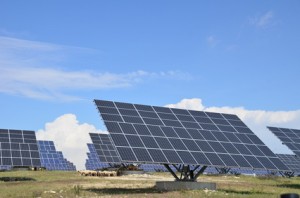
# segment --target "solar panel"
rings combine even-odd
[[[142,164],[139,168],[144,170],[146,172],[166,172],[167,170],[163,165],[157,164]]]
[[[41,159],[41,165],[47,169],[48,170],[55,170],[70,171],[74,171],[77,169],[76,168],[73,163],[69,162],[68,160],[64,158],[63,154],[61,151],[57,151],[56,149],[53,141],[37,141]]]
[[[109,134],[104,134],[90,133],[90,136],[91,138],[97,154],[98,154],[99,159],[101,162],[110,163],[120,163],[120,158],[116,151],[115,147],[112,143]]]
[[[298,129],[281,128],[275,127],[267,127],[272,133],[278,137],[281,141],[299,157],[300,157],[300,130]]]
[[[85,164],[86,170],[95,170],[107,167],[109,167],[110,166],[106,163],[102,163],[99,159],[98,155],[94,146],[94,144],[87,144],[89,151],[87,154],[88,157]]]
[[[34,131],[4,129],[0,129],[0,166],[6,169],[10,169],[11,167],[18,166],[40,167],[41,165],[40,157],[37,144],[35,133]]]
[[[62,152],[60,151],[56,152],[58,153],[59,158],[62,163],[62,167],[64,167],[63,170],[68,171],[76,171],[76,167],[73,163],[69,161],[64,157]]]
[[[87,144],[89,151],[87,154],[88,158],[85,164],[86,170],[95,170],[110,167],[108,163],[104,163],[100,161],[95,149],[94,144]],[[141,169],[147,172],[164,172],[168,170],[162,165],[158,164],[141,164],[139,167],[139,169]],[[173,168],[174,171],[177,171],[175,170],[177,169]]]
[[[266,170],[254,169],[256,170],[250,169],[243,169],[237,168],[233,168],[229,170],[230,175],[231,174],[235,174],[250,175],[267,175],[271,173],[272,172],[270,172]],[[212,174],[217,175],[215,174],[220,174],[220,173],[216,168],[212,167],[208,167],[205,171],[206,174]],[[273,172],[272,174],[274,174]]]
[[[300,158],[294,155],[288,154],[277,154],[277,155],[282,162],[292,171],[297,174],[300,174]]]
[[[270,149],[235,115],[171,108],[133,104],[99,100],[94,101],[110,134],[113,143],[122,162],[140,163],[177,164],[199,165],[221,167],[230,167],[277,170],[289,170]]]

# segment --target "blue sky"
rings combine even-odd
[[[61,1],[15,1],[1,0],[0,5],[0,128],[47,130],[45,125],[66,114],[75,115],[79,124],[88,123],[98,129],[103,129],[97,110],[92,102],[94,98],[164,106],[163,105],[179,103],[183,99],[199,98],[206,107],[242,107],[245,111],[284,112],[298,112],[300,104],[299,84],[300,62],[300,2],[295,0],[285,1],[141,1],[91,1],[87,2]],[[253,123],[249,117],[248,122]]]

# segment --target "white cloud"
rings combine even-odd
[[[175,104],[170,104],[166,105],[167,107],[174,108],[193,109],[191,110],[194,110],[203,111],[205,107],[202,104],[202,100],[198,98],[194,98],[190,99],[183,99],[179,102]]]
[[[250,18],[250,24],[254,25],[258,27],[262,28],[266,27],[271,24],[274,17],[274,13],[271,11],[269,11],[264,14],[258,17]]]
[[[212,35],[210,35],[210,36],[206,38],[206,41],[209,47],[213,48],[217,45],[219,41]]]
[[[85,53],[93,51],[93,49],[82,48],[69,46],[65,46],[47,43],[4,37],[0,37],[0,93],[19,95],[31,98],[40,99],[71,100],[79,100],[78,96],[69,95],[65,93],[69,91],[99,90],[103,89],[122,88],[132,86],[142,81],[146,78],[157,78],[188,79],[190,78],[190,74],[179,71],[149,72],[141,70],[125,73],[100,72],[91,70],[72,70],[62,69],[58,66],[64,61],[66,54],[73,54],[69,51],[75,51],[75,54]]]
[[[300,110],[290,111],[275,111],[253,110],[248,110],[243,107],[206,107],[202,104],[202,100],[197,98],[191,99],[182,99],[179,103],[175,104],[170,104],[166,106],[171,107],[189,109],[207,111],[223,113],[235,114],[239,116],[260,139],[276,153],[292,153],[286,146],[282,145],[278,138],[269,131],[265,126],[273,126],[291,128],[300,129]]]
[[[5,93],[20,95],[31,98],[44,99],[55,99],[66,100],[79,99],[75,96],[69,96],[62,93],[66,90],[95,90],[117,88],[127,87],[132,86],[146,78],[163,78],[167,77],[174,78],[182,78],[187,79],[189,75],[176,71],[163,72],[157,73],[153,72],[139,71],[121,74],[111,73],[108,72],[104,73],[100,73],[89,71],[66,71],[57,69],[47,68],[19,67],[0,67],[0,92]]]
[[[92,125],[85,123],[79,123],[79,122],[74,114],[66,114],[57,118],[52,122],[46,123],[45,128],[37,131],[36,135],[38,140],[47,140],[54,141],[57,150],[62,151],[65,158],[75,164],[78,170],[85,169],[84,165],[87,158],[86,152],[88,152],[87,143],[91,142],[89,134],[93,132],[100,133],[108,133],[104,131],[98,130]]]
[[[62,48],[63,46],[47,43],[26,40],[9,37],[6,37],[0,36],[0,39],[1,49],[9,50],[7,49],[14,50],[34,50],[51,51],[55,51]]]

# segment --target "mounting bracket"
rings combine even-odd
[[[193,168],[189,165],[181,165],[177,166],[174,164],[171,165],[174,167],[179,173],[180,171],[180,177],[178,177],[174,171],[171,168],[169,164],[164,164],[165,168],[172,174],[176,181],[188,181],[195,182],[197,179],[204,171],[207,167],[208,166],[202,166],[203,167],[199,170],[197,169],[201,166],[200,165],[198,165]]]

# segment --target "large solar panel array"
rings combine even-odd
[[[278,137],[281,141],[299,157],[300,157],[300,130],[298,129],[281,128],[275,127],[267,127],[272,133]]]
[[[94,145],[96,151],[101,162],[112,163],[120,163],[120,158],[116,151],[116,150],[111,141],[110,138],[109,134],[104,134],[90,133],[90,136]]]
[[[109,167],[109,164],[107,163],[102,163],[99,159],[98,155],[94,146],[94,144],[89,144],[89,143],[87,144],[89,151],[87,154],[88,157],[85,164],[86,170],[95,170],[104,168]]]
[[[39,167],[41,166],[40,157],[37,144],[35,132],[33,131],[22,130],[18,130],[0,129],[0,166],[6,169],[10,169],[11,167],[18,166]]]
[[[297,174],[300,174],[300,158],[294,155],[288,154],[277,154],[277,155],[286,166],[293,172]]]
[[[97,154],[95,149],[94,144],[88,144],[90,143],[87,144],[89,151],[87,154],[88,157],[85,164],[86,170],[95,170],[109,167],[109,164],[100,162],[98,154]],[[166,172],[167,170],[163,165],[159,164],[142,164],[138,167],[146,172]],[[265,175],[269,173],[265,170],[242,169],[236,168],[234,169],[231,169],[230,173],[231,172],[235,172],[243,174],[254,175]],[[213,167],[208,167],[205,171],[206,174],[219,174],[219,172]],[[177,170],[173,167],[170,168],[174,170],[172,171],[176,171]]]
[[[177,164],[182,164],[199,165],[221,167],[237,167],[258,169],[281,170],[289,170],[270,149],[235,115],[207,112],[152,106],[125,103],[99,100],[94,100],[97,106],[105,125],[108,130],[122,162],[142,163]]]
[[[75,171],[76,169],[75,165],[64,158],[63,154],[61,151],[57,151],[56,149],[53,141],[37,141],[39,149],[41,160],[41,165],[47,169],[48,170],[54,170],[71,171]]]

